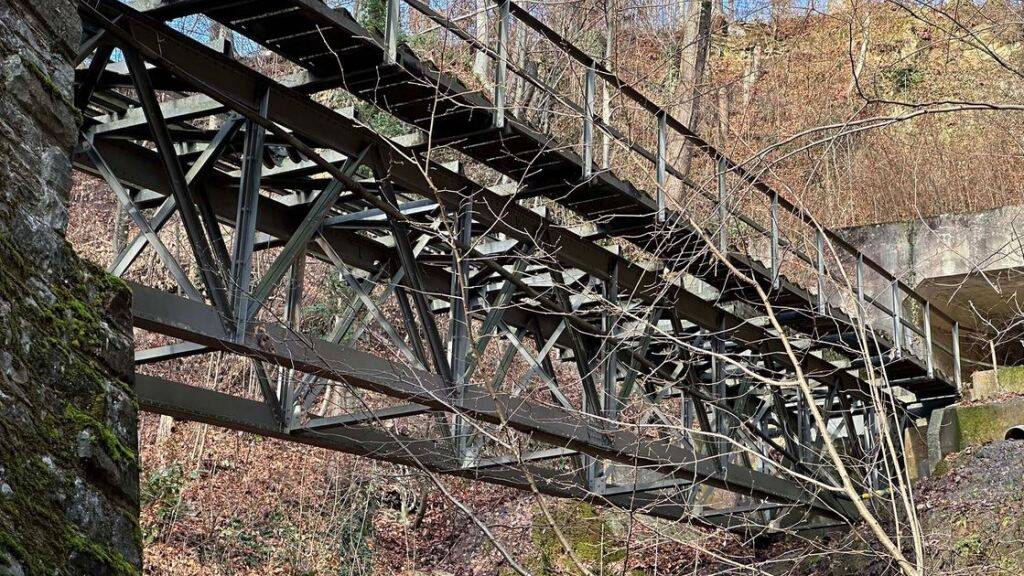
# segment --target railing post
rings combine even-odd
[[[931,307],[930,302],[926,300],[924,304],[924,323],[923,321],[925,336],[927,374],[928,378],[934,378],[934,370],[932,346],[931,321],[930,319],[931,313]]]
[[[718,202],[717,206],[719,226],[718,237],[718,248],[723,256],[727,255],[728,247],[728,211],[726,202],[727,186],[726,178],[727,162],[724,156],[719,158],[718,163]]]
[[[858,252],[855,267],[855,273],[856,291],[858,311],[861,316],[862,322],[866,324],[864,300],[863,281],[863,254]]]
[[[817,271],[817,286],[818,290],[817,305],[818,314],[825,315],[827,312],[827,305],[825,291],[825,250],[824,233],[819,226],[816,231],[817,263],[816,261]]]
[[[895,357],[902,357],[902,317],[900,300],[899,295],[900,291],[899,286],[899,281],[894,278],[891,284],[891,290],[893,329],[894,349]]]
[[[400,8],[399,4],[400,0],[387,0],[386,7],[385,33],[386,47],[386,62],[394,65],[397,61],[397,47],[399,35],[400,23]]]
[[[506,121],[505,114],[506,106],[507,45],[510,16],[508,0],[498,0],[498,7],[499,15],[497,29],[497,58],[495,69],[494,107],[495,105],[494,124],[495,128],[504,128]],[[388,0],[397,2],[399,0]]]
[[[667,138],[667,120],[665,112],[661,111],[657,116],[657,159],[656,168],[657,190],[657,217],[658,221],[664,221],[666,210],[666,202],[665,198],[666,186],[666,160]]]
[[[590,178],[592,174],[593,156],[593,121],[595,106],[596,75],[595,64],[591,61],[591,65],[587,68],[585,76],[585,87],[583,117],[583,158],[582,177],[585,179]]]
[[[771,287],[773,290],[778,288],[779,284],[780,271],[779,244],[779,223],[778,214],[779,196],[777,192],[773,192],[771,199],[770,215],[771,223]]]
[[[962,387],[961,364],[959,327],[959,323],[954,321],[952,328],[952,339],[954,379],[958,392]]]

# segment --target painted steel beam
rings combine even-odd
[[[823,513],[839,517],[852,517],[855,513],[851,503],[840,504],[841,509],[834,509],[796,483],[735,465],[720,468],[691,452],[669,443],[644,439],[627,430],[608,431],[596,427],[580,414],[500,393],[492,393],[478,386],[468,386],[457,407],[452,405],[448,384],[437,376],[380,359],[372,355],[316,339],[296,336],[291,330],[271,324],[263,325],[260,336],[237,341],[224,329],[215,311],[207,306],[133,283],[133,319],[137,327],[263,360],[446,412],[461,414],[490,424],[505,425],[550,444],[568,447],[595,457],[643,467],[666,474],[745,494],[809,506]]]
[[[136,366],[166,361],[193,356],[207,352],[211,350],[209,347],[190,342],[180,341],[167,345],[141,350],[137,350],[134,355],[134,363]]]
[[[226,313],[228,309],[228,301],[221,277],[217,273],[209,241],[206,237],[195,209],[184,171],[176,154],[172,140],[160,111],[157,99],[144,63],[138,52],[134,48],[122,46],[121,47],[135,84],[137,95],[144,110],[169,182],[171,190],[179,209],[189,242],[199,265],[201,276],[212,300],[220,311]]]
[[[156,153],[133,143],[121,140],[101,140],[94,143],[118,178],[133,187],[150,190],[165,196],[170,195],[170,189]],[[335,228],[320,230],[320,235],[349,266],[375,274],[383,270],[393,274],[403,274],[396,265],[397,257],[391,247],[361,234]],[[286,242],[304,218],[304,212],[294,210],[272,199],[261,196],[257,224],[258,230]],[[223,222],[232,223],[236,211],[237,187],[232,185],[232,179],[215,170],[205,182],[204,189],[218,218]],[[551,333],[562,319],[555,316],[521,309],[515,306],[502,307],[503,319],[512,326],[525,326],[536,320],[545,334]],[[446,294],[450,281],[449,275],[433,267],[425,267],[422,271],[427,291],[438,296]],[[86,157],[80,155],[75,158],[75,168],[96,175],[97,170]],[[317,244],[311,244],[309,250],[310,255],[329,263],[333,262]],[[564,347],[569,344],[566,338],[558,343]]]
[[[367,410],[336,416],[314,418],[304,425],[295,430],[323,433],[330,433],[337,429],[359,425],[372,424],[388,420],[419,415],[430,411],[428,407],[417,404],[402,404],[374,410]]]
[[[706,509],[701,513],[708,517],[688,515],[688,508],[668,497],[643,493],[630,493],[603,495],[587,490],[577,482],[575,474],[519,463],[499,465],[480,469],[462,467],[447,447],[432,440],[416,439],[390,432],[359,425],[338,427],[329,433],[298,430],[287,433],[281,430],[265,405],[260,402],[145,375],[136,375],[134,389],[141,409],[182,419],[347,453],[440,474],[456,476],[560,498],[579,500],[599,505],[612,506],[674,521],[683,521],[714,528],[737,530],[757,529],[756,525],[741,515],[728,512],[717,513]]]

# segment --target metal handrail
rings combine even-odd
[[[837,233],[823,226],[807,211],[785,198],[768,183],[691,130],[669,112],[624,81],[593,57],[587,54],[512,0],[495,0],[499,12],[497,46],[493,49],[420,0],[389,0],[385,33],[386,53],[391,62],[396,61],[400,22],[399,1],[405,3],[496,62],[494,103],[496,108],[495,125],[501,128],[505,123],[505,78],[507,69],[554,98],[584,119],[583,177],[591,177],[593,127],[597,127],[655,165],[658,179],[658,217],[665,217],[664,191],[665,174],[669,173],[720,206],[762,235],[771,238],[771,270],[773,287],[778,284],[780,247],[793,246],[792,242],[779,237],[778,209],[781,208],[815,230],[817,237],[819,287],[818,308],[823,309],[822,275],[839,280],[823,263],[824,239],[856,259],[857,290],[860,294],[864,266],[873,271],[891,286],[894,302],[892,310],[873,299],[870,304],[893,318],[894,347],[900,351],[904,326],[925,338],[928,373],[933,371],[932,347],[950,351],[932,340],[931,313],[949,323],[956,385],[961,386],[958,321],[858,249]],[[577,62],[586,67],[585,102],[582,106],[568,99],[534,75],[509,62],[507,56],[507,36],[510,16],[545,38]],[[620,131],[594,115],[594,81],[597,76],[652,115],[657,120],[658,151],[652,152],[631,141]],[[716,163],[719,185],[719,199],[707,193],[672,165],[665,156],[666,131],[670,128]],[[731,173],[768,197],[771,203],[771,231],[766,230],[748,217],[728,206],[723,197],[724,176]],[[923,330],[919,330],[899,314],[898,297],[902,292],[926,309]],[[801,260],[813,266],[813,259],[794,246],[792,252]]]

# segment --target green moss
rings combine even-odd
[[[994,403],[957,408],[956,412],[959,426],[959,445],[961,449],[971,445],[978,445],[993,441],[1002,440],[1007,429],[1012,426],[1024,422],[1024,400],[1012,400],[1006,402]]]
[[[12,490],[11,494],[0,499],[0,516],[10,519],[13,526],[13,533],[7,532],[0,526],[0,551],[11,553],[26,568],[28,574],[48,574],[47,568],[59,562],[63,542],[62,527],[66,525],[60,509],[52,500],[54,494],[62,489],[63,479],[51,471],[36,452],[34,456],[6,463],[8,482]]]
[[[612,528],[599,510],[587,503],[559,503],[550,507],[552,517],[572,551],[571,556],[566,550],[555,531],[542,513],[535,514],[531,536],[532,542],[539,554],[526,562],[526,566],[535,574],[579,573],[572,556],[594,573],[610,573],[616,570],[614,565],[624,560],[626,550],[614,536]]]
[[[34,62],[23,55],[19,54],[19,58],[23,64],[41,83],[45,87],[52,97],[61,102],[74,114],[77,124],[81,124],[83,117],[79,110],[56,82],[43,70]]]
[[[103,546],[77,533],[71,533],[67,539],[70,550],[90,557],[111,569],[108,574],[120,576],[135,576],[139,573],[134,566],[130,563],[118,552]]]
[[[31,279],[39,273],[9,236],[0,235],[0,299],[11,307],[0,327],[0,341],[16,369],[33,380],[23,386],[0,378],[2,391],[27,405],[34,415],[29,423],[0,419],[0,466],[12,493],[0,498],[0,567],[8,557],[16,559],[27,575],[64,573],[73,554],[87,557],[107,568],[103,572],[118,575],[138,574],[137,570],[119,554],[87,539],[65,517],[66,504],[57,496],[73,494],[75,478],[85,474],[76,455],[77,435],[88,426],[94,441],[117,463],[135,466],[137,454],[105,424],[110,383],[131,391],[99,357],[110,331],[100,315],[114,303],[130,303],[130,291],[124,283],[92,265],[79,260],[68,245],[63,246],[64,252],[52,260],[57,267],[52,276],[37,279],[52,292],[52,300],[32,296],[35,291]],[[110,504],[120,513],[134,519],[133,504],[116,495]]]
[[[997,376],[1000,388],[1007,392],[1018,393],[1024,393],[1024,366],[999,368],[997,371]]]
[[[76,432],[86,428],[92,429],[96,439],[115,463],[127,462],[135,462],[136,458],[134,451],[124,446],[110,428],[95,417],[76,408],[70,404],[65,407],[64,417],[75,426]]]

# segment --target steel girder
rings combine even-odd
[[[452,399],[448,384],[437,375],[381,359],[369,354],[299,334],[279,325],[263,324],[258,335],[250,335],[241,341],[225,330],[215,310],[207,306],[139,285],[132,285],[134,326],[154,332],[203,344],[226,351],[241,354],[342,383],[429,407],[435,410],[460,414],[488,423],[509,427],[550,444],[564,446],[598,457],[774,501],[805,504],[830,515],[848,517],[853,514],[852,505],[836,498],[827,503],[790,480],[761,473],[736,465],[721,466],[694,453],[667,442],[646,440],[627,430],[600,427],[582,414],[470,385],[465,387],[461,398]]]

